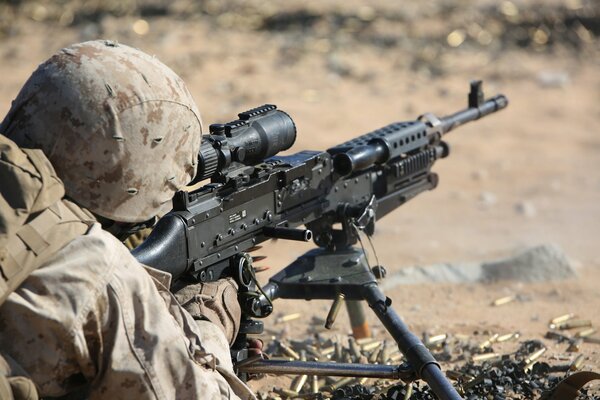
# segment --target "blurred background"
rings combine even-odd
[[[413,119],[427,111],[444,116],[466,106],[469,79],[480,78],[489,97],[501,91],[511,100],[508,109],[449,134],[451,156],[435,165],[441,181],[437,190],[422,195],[379,222],[374,241],[380,261],[392,272],[407,266],[495,259],[536,244],[553,243],[565,250],[580,279],[531,285],[505,283],[487,286],[445,285],[407,287],[393,293],[400,311],[416,329],[471,330],[478,326],[500,326],[537,334],[544,331],[544,321],[554,314],[574,310],[593,319],[600,308],[600,260],[597,254],[600,243],[600,0],[480,1],[458,0],[423,0],[416,2],[333,0],[315,2],[301,1],[138,0],[74,1],[1,0],[0,11],[0,114],[7,113],[12,99],[35,67],[58,49],[75,42],[101,38],[132,45],[158,57],[183,77],[200,107],[205,124],[232,120],[238,112],[265,103],[274,103],[293,117],[298,127],[298,138],[292,151],[324,149],[394,121]],[[274,273],[313,245],[279,242],[264,249]],[[492,298],[514,292],[527,293],[530,301],[493,312],[486,308]],[[589,349],[591,363],[599,360],[598,346]],[[328,306],[306,307],[310,312],[324,314]]]
[[[469,79],[483,78],[488,96],[503,91],[512,102],[508,110],[451,134],[452,156],[437,165],[441,178],[440,187],[381,221],[377,236],[380,256],[398,265],[479,258],[534,243],[554,241],[583,263],[594,262],[600,231],[599,117],[600,105],[600,0],[536,1],[499,1],[428,0],[403,4],[386,1],[222,1],[158,0],[50,1],[0,1],[0,113],[4,115],[21,86],[36,66],[57,50],[73,42],[104,38],[135,46],[158,57],[184,78],[199,106],[206,124],[231,120],[240,111],[269,102],[290,113],[298,125],[298,139],[293,150],[322,149],[396,120],[413,119],[425,111],[447,114],[465,106]]]

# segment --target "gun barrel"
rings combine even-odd
[[[263,234],[268,237],[276,239],[280,239],[300,241],[309,242],[312,238],[312,232],[307,229],[301,229],[281,227],[263,227]]]
[[[496,95],[478,106],[465,109],[445,117],[441,118],[441,129],[443,133],[447,133],[455,128],[468,122],[476,120],[505,108],[508,104],[508,99],[503,95]]]

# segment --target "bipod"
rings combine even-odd
[[[277,374],[294,374],[348,376],[369,376],[374,377],[378,374],[410,381],[412,376],[424,380],[440,400],[456,400],[462,398],[443,374],[439,365],[424,344],[408,328],[391,306],[391,300],[384,295],[379,287],[374,273],[369,267],[364,252],[357,248],[349,247],[344,249],[334,251],[320,248],[309,251],[271,278],[262,289],[272,301],[278,298],[311,300],[315,299],[336,299],[341,294],[348,300],[365,300],[389,332],[408,361],[409,370],[401,366],[387,366],[363,364],[349,364],[355,366],[356,374],[347,375],[352,368],[342,364],[337,368],[330,363],[253,359],[236,364],[238,372],[247,372]],[[265,298],[256,301],[267,302]],[[357,375],[359,370],[364,375]],[[328,371],[321,374],[319,370]]]

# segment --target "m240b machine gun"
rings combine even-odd
[[[161,219],[147,240],[132,252],[140,262],[171,273],[178,281],[211,281],[225,277],[234,277],[239,284],[239,299],[243,316],[240,333],[231,351],[239,373],[273,373],[400,378],[407,381],[417,378],[425,380],[440,399],[460,399],[458,393],[446,379],[434,358],[391,307],[391,300],[383,295],[376,282],[384,270],[380,265],[370,269],[363,250],[355,247],[361,231],[369,235],[373,233],[376,221],[420,193],[437,187],[438,175],[430,170],[436,161],[448,155],[449,147],[443,140],[444,135],[460,125],[486,116],[506,107],[509,101],[501,94],[485,101],[480,81],[472,81],[467,108],[442,118],[427,113],[413,121],[393,123],[324,151],[303,151],[287,156],[275,156],[278,152],[291,148],[296,136],[296,128],[291,118],[273,105],[266,105],[238,114],[239,119],[228,123],[211,125],[210,134],[203,137],[196,183],[209,178],[211,182],[191,192],[179,191],[173,201],[173,210]],[[402,365],[394,366],[246,359],[246,335],[262,333],[262,322],[253,319],[267,317],[273,310],[272,301],[278,298],[311,299],[336,299],[341,293],[347,300],[366,300],[396,342],[408,362]],[[273,238],[315,242],[318,246],[272,277],[262,289],[256,280],[250,250],[260,243]]]

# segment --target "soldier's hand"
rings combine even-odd
[[[189,312],[195,319],[205,319],[210,321],[220,327],[231,345],[235,339],[239,331],[241,316],[241,311],[237,296],[238,287],[233,279],[228,278],[212,282],[192,284],[184,287],[174,293],[175,296],[185,310]]]

